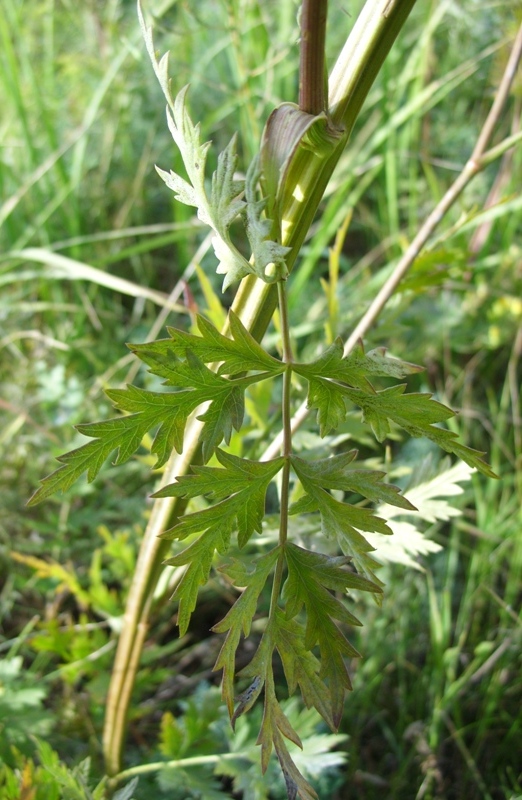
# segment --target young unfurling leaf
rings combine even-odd
[[[266,197],[258,201],[256,193],[261,176],[259,157],[256,156],[250,165],[246,175],[245,188],[246,206],[245,210],[246,218],[246,233],[251,247],[254,266],[256,273],[260,278],[269,282],[285,279],[288,273],[285,258],[290,249],[270,239],[272,228],[272,221],[262,216],[267,202]]]

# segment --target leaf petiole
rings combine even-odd
[[[283,354],[283,362],[285,366],[285,371],[283,375],[282,412],[283,437],[282,454],[284,461],[282,472],[280,498],[280,517],[279,538],[280,552],[276,566],[272,591],[269,618],[272,619],[276,611],[281,588],[285,558],[285,548],[288,532],[290,473],[292,449],[291,412],[291,388],[293,355],[291,343],[286,290],[286,281],[279,281],[277,285],[281,328],[281,334]]]

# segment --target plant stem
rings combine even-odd
[[[215,764],[223,760],[233,760],[239,758],[242,754],[233,752],[217,754],[190,757],[168,761],[156,762],[134,766],[115,775],[110,780],[111,787],[137,775],[141,775],[159,771],[163,769],[181,769],[204,765]]]
[[[290,424],[291,418],[291,412],[290,399],[293,356],[290,337],[290,328],[288,314],[288,307],[285,281],[278,281],[278,293],[282,343],[283,347],[283,362],[288,366],[285,372],[283,387],[282,412],[283,430],[284,434],[282,452],[282,456],[289,457],[291,454],[292,433]]]
[[[522,23],[518,30],[505,70],[494,99],[491,109],[479,135],[470,160],[479,160],[483,156],[492,136],[501,114],[503,108],[505,104],[522,57]]]
[[[300,23],[301,31],[300,54],[299,89],[299,105],[300,109],[315,116],[326,110],[327,106],[327,90],[325,64],[325,44],[327,13],[327,0],[303,0],[301,8],[301,18]]]
[[[290,337],[290,330],[288,314],[288,307],[285,281],[279,281],[277,285],[283,350],[283,360],[286,366],[283,376],[282,407],[282,423],[283,431],[282,454],[285,460],[282,472],[280,498],[280,517],[279,540],[280,551],[275,571],[271,597],[270,616],[271,620],[276,609],[281,587],[285,557],[284,547],[287,540],[290,478],[290,458],[292,451],[291,409],[291,389],[293,356]]]
[[[522,58],[522,24],[514,42],[509,60],[499,87],[499,95],[503,99],[501,104],[496,97],[486,120],[479,134],[471,156],[456,179],[427,218],[397,264],[392,273],[380,289],[367,310],[346,341],[344,349],[345,357],[350,354],[358,340],[367,334],[407,273],[439,224],[473,178],[496,158],[500,157],[506,150],[519,142],[520,134],[508,137],[498,145],[486,150],[488,144],[499,119],[518,66]],[[311,410],[304,401],[292,417],[291,424],[292,433],[296,431],[307,418]],[[262,460],[268,460],[278,453],[285,435],[283,430],[274,439],[262,455]]]
[[[399,32],[403,26],[416,0],[376,0],[365,4],[330,75],[329,84],[329,114],[334,124],[343,125],[347,130],[351,130],[370,88]]]
[[[329,91],[342,105],[346,135],[329,159],[322,159],[310,152],[303,172],[302,191],[305,202],[298,201],[285,211],[289,232],[281,243],[292,248],[287,258],[288,270],[294,264],[330,177],[341,154],[360,107],[392,44],[416,0],[393,0],[393,14],[387,14],[390,0],[367,0],[364,30],[357,29],[357,62],[352,63],[343,49],[343,64],[334,70],[335,80],[330,80]],[[144,536],[129,596],[108,695],[104,735],[104,752],[108,774],[116,774],[120,769],[128,707],[146,631],[155,587],[170,543],[157,538],[184,511],[178,498],[157,498],[154,503]],[[248,330],[260,341],[278,302],[275,287],[250,276],[241,283],[232,307]],[[186,428],[183,455],[173,454],[162,476],[161,487],[171,482],[178,476],[186,474],[198,451],[198,442],[202,425],[193,415]],[[356,110],[352,114],[350,99],[353,95]],[[346,44],[353,41],[353,30]]]

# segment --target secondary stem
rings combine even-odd
[[[279,538],[280,552],[276,567],[272,589],[270,615],[271,619],[278,603],[282,580],[284,564],[284,546],[287,540],[290,475],[290,458],[292,451],[291,406],[291,385],[293,356],[290,338],[290,329],[288,315],[288,308],[285,282],[281,280],[278,284],[278,294],[283,352],[283,360],[286,366],[283,376],[282,411],[283,434],[282,453],[285,460],[282,472],[280,502],[280,521]]]
[[[318,115],[327,109],[325,59],[325,43],[327,12],[327,0],[303,0],[301,11],[301,31],[300,54],[299,87],[299,106],[301,110],[314,115]]]
[[[283,361],[287,366],[284,375],[282,406],[283,440],[282,455],[286,457],[291,455],[292,436],[291,423],[291,408],[290,404],[291,378],[293,357],[290,336],[290,328],[288,316],[288,308],[286,292],[286,285],[284,281],[278,282],[278,293],[283,353]]]

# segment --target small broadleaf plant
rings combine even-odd
[[[391,534],[391,528],[366,503],[379,502],[408,511],[414,507],[395,487],[384,482],[384,473],[357,467],[355,450],[315,460],[297,455],[293,450],[290,419],[292,375],[307,383],[307,404],[315,412],[321,437],[336,431],[352,406],[358,407],[379,441],[383,441],[394,424],[413,436],[425,436],[483,473],[493,474],[480,453],[467,447],[441,425],[454,413],[428,394],[406,393],[404,383],[380,390],[373,385],[376,377],[401,379],[421,368],[386,356],[382,349],[365,353],[362,344],[346,356],[339,338],[311,363],[299,363],[292,355],[287,315],[285,247],[271,234],[279,228],[264,213],[277,205],[274,198],[260,195],[261,168],[256,157],[242,182],[236,178],[237,156],[234,138],[221,154],[208,191],[204,172],[209,143],[202,143],[199,125],[194,124],[187,109],[187,88],[173,98],[169,88],[167,55],[157,61],[150,31],[141,18],[147,49],[167,101],[168,125],[183,159],[187,177],[157,170],[178,201],[196,207],[199,218],[214,231],[213,244],[224,289],[250,274],[278,288],[283,358],[268,353],[231,310],[227,336],[202,315],[197,317],[198,334],[170,328],[168,338],[129,347],[168,388],[159,393],[132,386],[106,393],[121,414],[109,420],[76,426],[92,441],[58,458],[62,465],[44,480],[29,502],[34,505],[60,490],[66,491],[84,472],[92,482],[107,459],[116,452],[114,464],[123,464],[139,449],[146,433],[155,432],[150,451],[157,457],[155,469],[164,466],[173,452],[182,453],[186,423],[194,414],[201,423],[199,464],[156,493],[155,497],[206,498],[205,508],[184,515],[162,537],[187,544],[165,563],[185,569],[175,594],[179,603],[178,624],[182,636],[188,629],[200,587],[207,582],[217,556],[225,557],[233,542],[239,553],[263,527],[267,490],[273,481],[279,486],[279,538],[276,546],[258,557],[219,559],[219,571],[243,591],[214,631],[225,636],[215,667],[223,671],[222,692],[233,725],[263,695],[264,713],[258,740],[263,771],[275,749],[286,783],[289,798],[312,800],[318,796],[291,759],[285,739],[300,745],[299,733],[292,727],[279,701],[273,662],[278,655],[290,695],[298,689],[307,708],[314,707],[333,730],[340,724],[346,690],[352,689],[346,661],[359,655],[346,636],[346,627],[361,625],[345,602],[349,590],[369,592],[379,601],[384,587],[376,574],[379,564],[366,534]],[[282,415],[284,435],[281,456],[263,462],[235,456],[223,448],[243,425],[246,389],[254,383],[279,378],[283,383]],[[315,515],[323,536],[337,544],[338,556],[307,549],[289,539],[289,520],[291,516]],[[246,688],[235,696],[235,657],[242,637],[249,637],[255,616],[264,621],[262,635],[252,660],[238,675]],[[230,225],[242,221],[252,255],[247,259],[231,240]],[[271,582],[270,604],[264,615],[260,606],[263,590]],[[344,492],[366,501],[357,505],[343,500]]]

